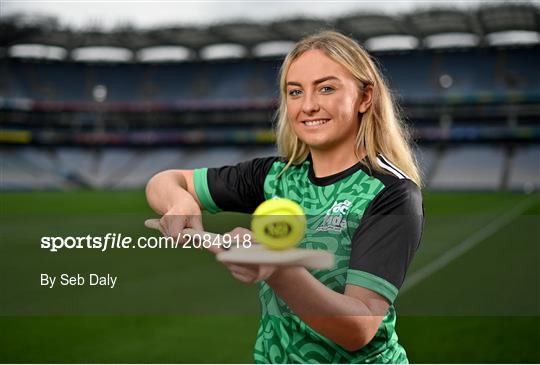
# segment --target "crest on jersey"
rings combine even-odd
[[[328,232],[326,231],[340,232],[347,227],[346,218],[347,214],[352,204],[349,200],[345,200],[341,202],[335,201],[333,205],[327,212],[321,224],[317,229],[319,231]]]

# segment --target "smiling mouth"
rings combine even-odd
[[[319,119],[315,120],[303,121],[302,123],[307,126],[319,126],[325,124],[330,120],[328,119]]]

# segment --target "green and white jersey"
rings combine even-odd
[[[262,309],[262,314],[254,351],[254,360],[258,363],[408,363],[405,351],[399,344],[395,329],[396,315],[393,303],[404,280],[406,271],[420,243],[423,223],[422,199],[420,189],[398,169],[379,154],[378,163],[388,174],[377,173],[360,162],[346,170],[332,176],[317,178],[314,174],[310,157],[300,165],[290,167],[278,177],[287,162],[277,157],[257,159],[232,166],[194,170],[194,181],[196,192],[205,209],[211,212],[232,211],[251,213],[265,200],[277,197],[288,198],[300,204],[306,214],[308,222],[305,237],[298,247],[327,250],[335,255],[335,267],[325,270],[310,270],[311,274],[327,287],[339,293],[344,293],[345,285],[355,285],[370,289],[386,298],[391,305],[377,333],[370,343],[357,351],[348,351],[313,330],[287,307],[266,282],[261,282],[259,293]]]

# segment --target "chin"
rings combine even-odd
[[[303,138],[299,137],[300,140],[304,143],[311,149],[315,149],[322,150],[330,148],[331,144],[329,141],[311,138]]]
[[[309,146],[315,146],[326,143],[326,139],[325,136],[321,135],[306,133],[304,131],[294,130],[295,135],[299,138],[299,140]]]

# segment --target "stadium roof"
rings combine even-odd
[[[246,54],[252,54],[253,49],[262,43],[276,41],[296,41],[305,35],[324,29],[335,29],[351,35],[371,46],[377,38],[392,36],[416,38],[415,47],[437,47],[433,44],[434,36],[445,34],[457,34],[473,36],[478,39],[480,44],[490,44],[490,35],[497,32],[520,31],[536,33],[533,39],[540,39],[540,7],[534,4],[516,3],[483,5],[474,10],[460,10],[448,8],[434,8],[401,15],[392,16],[374,13],[359,13],[328,20],[305,18],[288,19],[267,23],[236,22],[203,27],[172,27],[147,30],[126,27],[109,31],[94,29],[83,31],[62,28],[51,18],[30,21],[21,15],[0,18],[0,47],[9,47],[20,44],[35,44],[62,47],[71,54],[73,50],[83,47],[120,47],[128,49],[135,54],[142,49],[163,46],[180,46],[193,50],[196,55],[206,47],[219,44],[230,44],[239,45],[246,48]]]

